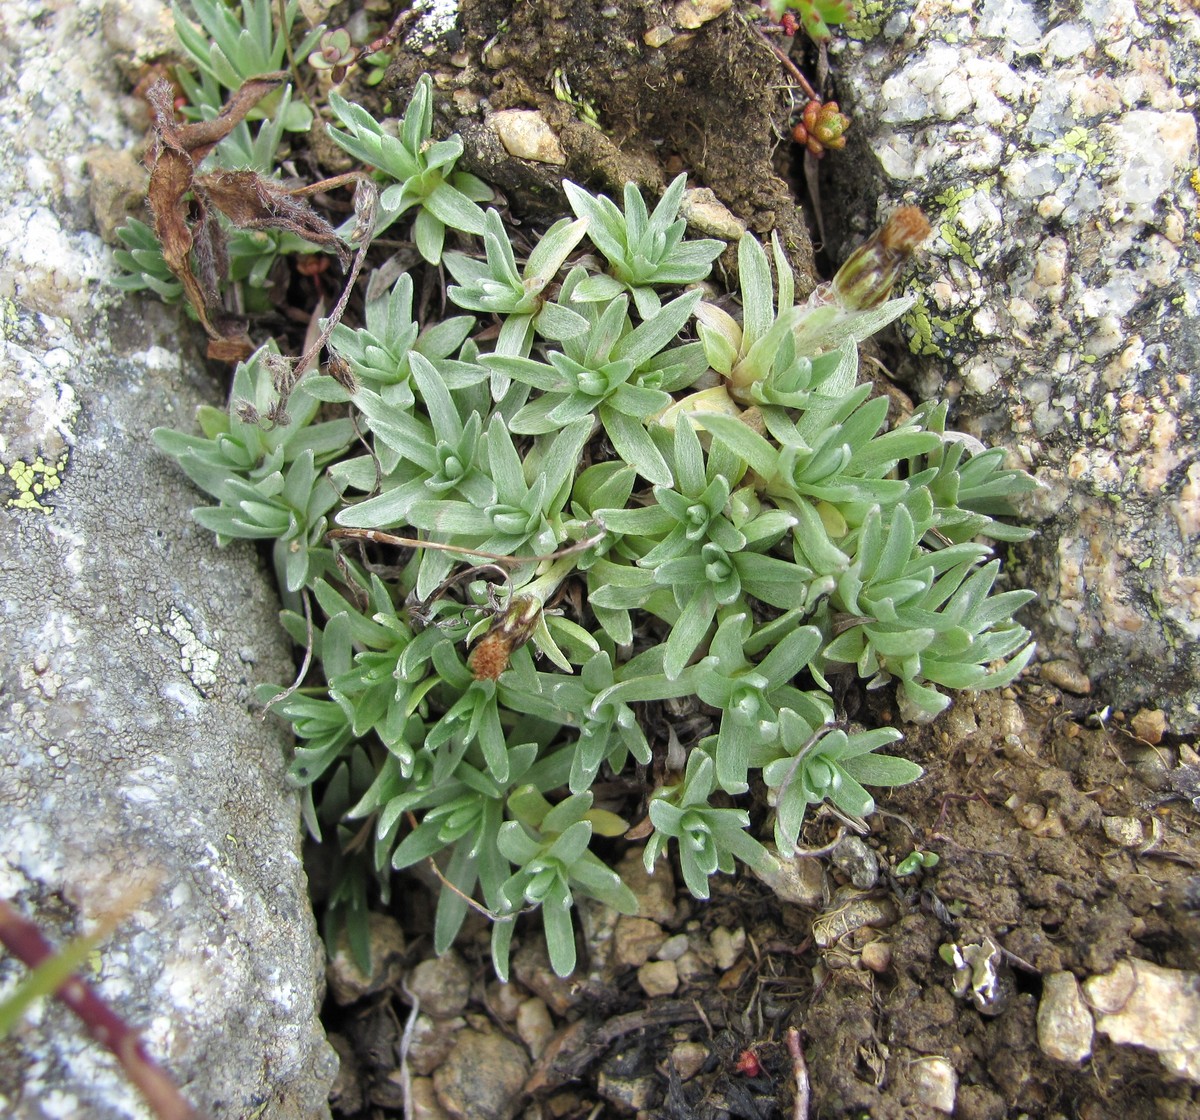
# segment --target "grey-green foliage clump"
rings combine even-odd
[[[456,138],[428,145],[430,86],[423,82],[396,139],[350,102],[334,101],[337,141],[390,182],[381,204],[394,238],[407,228],[427,261],[444,261],[457,314],[433,317],[409,275],[372,287],[362,327],[337,326],[331,339],[336,377],[309,372],[294,389],[277,385],[267,349],[238,368],[228,415],[205,410],[202,438],[160,430],[155,438],[217,503],[195,513],[221,537],[274,539],[290,634],[313,651],[314,667],[298,690],[264,685],[260,695],[293,724],[300,743],[290,770],[313,834],[327,837],[338,865],[332,911],[364,951],[366,894],[373,880],[386,897],[390,873],[436,857],[445,882],[436,913],[435,948],[448,949],[473,899],[494,917],[494,966],[505,977],[516,916],[539,909],[552,964],[563,975],[576,964],[572,906],[583,895],[630,912],[637,903],[603,858],[607,838],[648,817],[647,866],[677,847],[686,885],[698,897],[738,859],[765,869],[774,858],[759,838],[769,833],[782,854],[795,850],[808,809],[827,801],[854,818],[874,811],[870,789],[912,782],[922,771],[908,759],[876,753],[901,737],[894,729],[859,730],[838,722],[830,680],[854,673],[871,689],[894,683],[909,714],[931,717],[948,704],[947,689],[996,687],[1012,680],[1032,655],[1027,633],[1012,617],[1030,593],[993,591],[999,567],[979,535],[1011,540],[1023,534],[992,520],[1031,480],[945,432],[945,407],[931,403],[887,431],[886,404],[858,380],[857,342],[903,313],[910,300],[886,298],[900,261],[895,236],[872,239],[814,299],[797,306],[786,260],[747,235],[740,244],[741,314],[735,317],[684,286],[705,279],[722,243],[682,240],[680,176],[651,213],[631,189],[623,209],[572,184],[566,190],[574,215],[549,228],[522,263],[476,181],[455,176]],[[672,753],[647,712],[666,700],[688,701],[709,718],[710,732]],[[597,803],[594,783],[638,768],[650,785],[646,803]],[[409,543],[368,553],[355,545],[383,532]]]

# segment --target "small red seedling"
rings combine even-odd
[[[761,1064],[756,1054],[750,1049],[745,1049],[741,1053],[735,1067],[735,1071],[744,1075],[749,1078],[759,1077],[763,1072]]]

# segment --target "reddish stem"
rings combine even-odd
[[[84,980],[73,974],[56,990],[55,996],[76,1014],[92,1037],[112,1052],[120,1063],[130,1081],[140,1090],[155,1114],[162,1120],[201,1120],[201,1115],[185,1100],[169,1077],[150,1057],[138,1033],[115,1012]],[[8,902],[0,899],[0,943],[31,970],[55,955],[55,950],[33,923],[19,914]]]
[[[786,1033],[786,1044],[793,1063],[793,1074],[796,1091],[793,1112],[793,1120],[808,1120],[811,1090],[809,1076],[800,1033],[796,1027],[789,1027]]]

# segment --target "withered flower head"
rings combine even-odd
[[[931,232],[931,226],[921,210],[914,206],[905,206],[894,212],[885,224],[852,253],[835,276],[832,285],[835,298],[847,310],[866,310],[879,306],[889,298],[894,282],[907,259]]]
[[[489,631],[473,648],[468,658],[468,665],[477,680],[497,680],[508,667],[511,654],[529,639],[541,618],[541,602],[532,598],[520,598],[513,601],[508,608],[498,615]]]
[[[271,376],[274,388],[280,395],[287,395],[295,385],[295,375],[294,362],[290,357],[266,351],[262,356],[260,360]]]
[[[342,355],[331,350],[326,365],[326,373],[335,380],[348,392],[353,395],[359,388],[359,383],[348,361]]]

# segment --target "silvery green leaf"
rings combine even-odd
[[[623,414],[606,405],[602,405],[600,410],[601,418],[607,433],[619,455],[650,483],[667,486],[672,484],[673,479],[670,469],[640,420]]]
[[[548,340],[562,342],[585,335],[588,330],[588,321],[575,311],[553,302],[545,302],[534,320],[537,332]]]
[[[739,240],[738,251],[739,274],[742,297],[743,314],[741,352],[746,353],[761,338],[766,334],[774,319],[774,293],[766,255],[760,243],[752,234],[747,233]]]
[[[647,319],[617,342],[612,351],[613,359],[630,359],[637,369],[665,348],[685,326],[700,301],[701,292],[688,292],[665,305],[652,317]]]
[[[583,218],[574,221],[564,218],[550,227],[529,256],[525,271],[526,276],[535,283],[539,290],[552,280],[571,253],[587,233],[588,221]]]
[[[625,222],[618,208],[607,198],[593,196],[572,182],[564,179],[563,188],[571,206],[577,217],[588,221],[588,237],[606,258],[613,263],[623,259],[626,251],[625,237]]]
[[[429,263],[436,266],[440,261],[445,235],[445,224],[428,209],[422,208],[418,213],[412,228],[413,238],[422,257]]]

